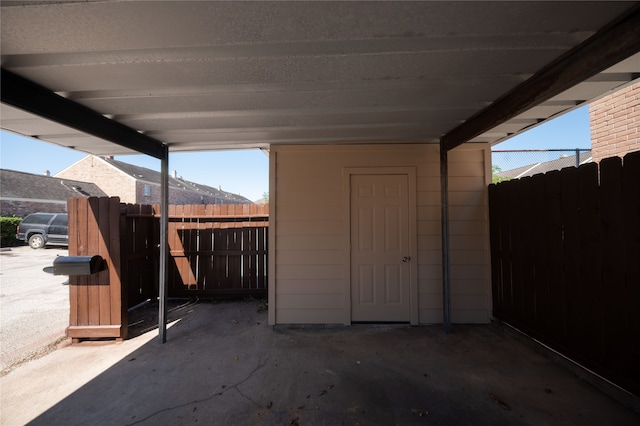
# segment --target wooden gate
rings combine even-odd
[[[168,293],[170,297],[187,297],[261,296],[265,295],[267,290],[268,206],[248,205],[178,205],[169,207],[169,222],[168,241],[171,258],[169,262],[169,288]]]
[[[126,307],[130,308],[142,302],[155,299],[158,294],[159,254],[159,220],[153,215],[153,205],[121,205],[120,223],[121,235],[121,261],[122,269],[121,274]]]

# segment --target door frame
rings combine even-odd
[[[345,315],[342,323],[351,325],[352,302],[351,297],[351,181],[351,175],[406,175],[408,187],[408,245],[409,255],[411,259],[409,267],[410,325],[418,325],[418,269],[417,246],[416,167],[344,167],[343,172],[344,216],[344,235],[346,251],[346,258],[344,274],[346,285],[344,290],[345,300]]]

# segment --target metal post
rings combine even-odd
[[[441,188],[441,222],[442,244],[442,261],[443,283],[443,320],[444,330],[447,334],[451,333],[451,295],[450,272],[450,252],[449,229],[449,217],[448,213],[449,209],[448,196],[448,153],[441,142],[440,147],[440,166]]]
[[[580,165],[580,149],[578,148],[576,148],[576,167],[577,169]]]
[[[161,160],[161,193],[160,216],[160,234],[159,289],[159,343],[163,344],[166,342],[167,292],[168,258],[168,241],[167,237],[168,231],[168,185],[169,155],[168,146],[164,145],[165,150],[164,156]]]

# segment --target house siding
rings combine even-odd
[[[606,157],[618,156],[622,157],[627,153],[640,150],[640,83],[635,83],[591,103],[589,107],[590,118],[593,161],[598,162]]]
[[[418,323],[442,323],[442,289],[439,152],[437,145],[355,145],[335,147],[311,146],[273,146],[272,187],[276,190],[271,200],[275,256],[271,280],[272,286],[271,323],[344,323],[350,320],[349,292],[350,288],[348,233],[348,208],[343,175],[345,167],[411,167],[416,169],[416,230]],[[487,208],[487,175],[490,146],[483,144],[457,148],[449,153],[450,193],[452,296],[452,320],[458,323],[487,323],[490,319],[490,297]]]

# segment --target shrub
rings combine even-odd
[[[492,169],[492,183],[496,184],[502,182],[508,181],[512,179],[509,177],[498,176],[497,174],[503,171],[502,170],[499,166],[493,164]]]
[[[22,220],[22,218],[11,216],[9,217],[0,217],[0,245],[4,247],[7,246],[14,246],[18,244],[18,242],[15,237],[16,237],[16,229]]]

